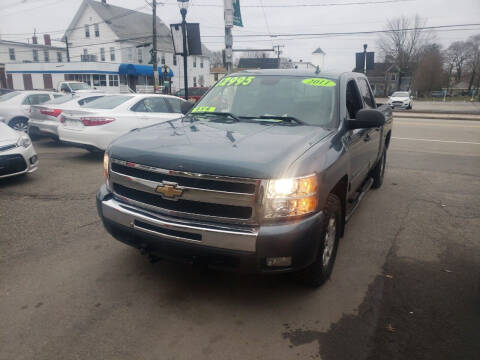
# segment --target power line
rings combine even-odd
[[[415,1],[417,0],[381,0],[379,1],[363,1],[344,3],[338,3],[316,4],[287,4],[265,5],[242,5],[242,8],[286,8],[309,7],[326,7],[341,6],[364,5],[377,5],[384,4],[406,2]],[[215,4],[197,3],[191,6],[204,7],[223,7],[223,5]],[[175,5],[176,4],[167,3],[163,5],[170,6]]]

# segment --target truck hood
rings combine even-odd
[[[313,145],[327,136],[332,131],[319,127],[302,125],[276,124],[256,122],[237,122],[233,123],[203,120],[191,122],[182,118],[153,126],[135,130],[113,142],[108,150],[111,157],[123,160],[164,169],[186,171],[207,174],[254,178],[277,178],[293,175],[284,173],[294,161]]]

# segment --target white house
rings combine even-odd
[[[18,63],[29,63],[52,62],[62,62],[66,60],[66,49],[62,47],[52,46],[49,34],[44,34],[44,44],[39,44],[36,36],[32,36],[32,43],[25,43],[13,41],[0,40],[0,87],[11,87],[12,79],[5,74],[5,64]]]
[[[325,66],[325,60],[326,54],[321,48],[317,48],[312,54],[312,62],[315,66],[319,66],[320,69],[323,70]]]
[[[69,44],[70,63],[61,68],[53,65],[42,70],[62,75],[65,79],[77,79],[88,82],[99,88],[97,75],[104,75],[109,88],[108,75],[118,75],[118,85],[128,86],[135,90],[153,86],[153,73],[151,65],[152,33],[152,15],[108,4],[106,0],[99,1],[83,0],[78,10],[65,33],[64,38]],[[181,56],[174,56],[173,46],[170,30],[157,16],[157,56],[159,67],[169,66],[173,92],[183,87],[183,60]],[[210,85],[209,59],[205,56],[189,56],[188,61],[188,82],[191,87]],[[25,63],[22,68],[15,66],[14,74],[19,74],[23,69],[25,74],[32,71]],[[110,64],[107,72],[103,64]],[[106,85],[102,77],[101,86]],[[8,65],[6,73],[10,73]],[[20,80],[15,82],[20,86]]]

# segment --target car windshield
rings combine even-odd
[[[82,106],[94,109],[113,109],[132,98],[132,96],[124,95],[113,95],[111,96],[106,96],[85,104]]]
[[[65,96],[61,96],[47,102],[44,104],[62,104],[67,102],[73,99],[74,97],[71,95],[63,95]]]
[[[91,88],[88,84],[84,83],[70,83],[69,85],[71,89],[75,91],[78,90],[84,90],[91,89]]]
[[[393,97],[409,97],[409,93],[407,92],[394,92],[392,96]]]
[[[210,112],[227,112],[241,119],[242,117],[260,121],[282,122],[283,116],[286,120],[293,118],[297,119],[301,122],[310,125],[329,126],[334,123],[336,109],[337,85],[335,80],[319,77],[282,76],[272,75],[259,75],[257,76],[227,76],[217,83],[193,109],[191,113]]]
[[[14,91],[15,92],[11,92],[4,95],[0,96],[0,102],[8,100],[21,94],[20,92]]]

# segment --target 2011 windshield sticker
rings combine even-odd
[[[310,79],[305,79],[301,82],[307,85],[313,86],[328,87],[332,87],[336,86],[336,83],[333,81],[328,79],[322,78],[308,78]]]
[[[199,106],[192,109],[192,113],[205,112],[214,112],[216,109],[216,107],[204,106]]]
[[[250,85],[255,78],[254,76],[249,76],[247,77],[243,76],[239,76],[237,77],[226,77],[219,81],[216,86],[220,87],[227,86],[246,86]]]

